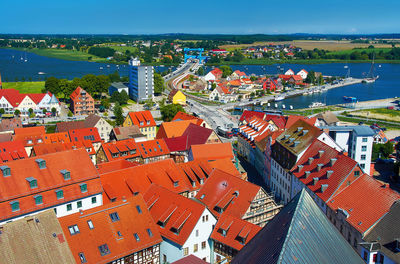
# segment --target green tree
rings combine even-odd
[[[232,74],[233,71],[231,67],[226,65],[221,66],[219,67],[222,72],[223,72],[222,74],[222,78],[225,78]]]
[[[5,112],[4,108],[0,108],[0,113],[2,116]]]
[[[67,115],[68,117],[72,117],[73,115],[73,114],[70,110]]]
[[[205,72],[203,67],[199,67],[199,68],[196,73],[197,75],[202,76],[203,76]]]
[[[45,82],[45,91],[48,91],[52,93],[57,95],[59,92],[59,79],[55,77],[49,77]]]
[[[307,76],[305,80],[305,82],[311,84],[315,83],[316,79],[315,77],[315,73],[314,71],[310,71]]]
[[[253,76],[250,77],[250,80],[254,82],[255,81],[257,80],[257,77],[253,75]]]
[[[162,77],[159,73],[154,73],[154,77],[153,75],[154,81],[154,93],[156,94],[160,94],[164,91],[165,87],[164,79]]]
[[[46,114],[47,112],[48,111],[44,108],[42,111],[43,114]]]
[[[122,112],[122,108],[119,104],[118,101],[116,104],[115,102],[114,108],[113,110],[116,122],[117,127],[118,126],[121,126],[123,124],[124,120],[123,114]]]
[[[57,110],[54,106],[51,110],[52,114],[55,116],[57,112]]]
[[[145,101],[144,107],[148,109],[151,109],[153,107],[154,103],[152,100],[153,99],[149,99]]]
[[[127,103],[129,99],[129,97],[126,91],[124,90],[122,90],[119,96],[119,101],[120,105],[124,105],[127,104]]]
[[[114,73],[108,75],[110,82],[120,82],[121,80],[120,76],[118,72],[119,71],[115,71]]]
[[[109,99],[105,98],[103,99],[101,99],[101,104],[105,109],[109,109],[110,107],[110,103]]]
[[[18,110],[15,110],[14,115],[18,117],[19,117],[21,113],[20,110],[16,109]]]
[[[32,115],[33,111],[33,109],[31,108],[28,109],[29,115]]]
[[[181,105],[177,104],[169,104],[161,107],[160,110],[162,117],[163,121],[168,122],[172,120],[173,118],[179,111],[184,112],[185,112],[184,108]]]

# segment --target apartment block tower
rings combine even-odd
[[[129,61],[129,95],[131,99],[138,102],[142,102],[153,98],[154,92],[154,82],[153,78],[154,70],[152,66],[146,66],[140,65],[140,60],[136,58]]]

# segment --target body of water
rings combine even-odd
[[[0,71],[3,81],[14,81],[17,77],[19,81],[23,77],[27,80],[43,80],[47,77],[52,76],[70,79],[88,74],[108,74],[118,71],[122,77],[128,75],[128,65],[119,65],[80,61],[70,61],[46,57],[27,52],[8,49],[0,49]],[[360,101],[389,98],[393,97],[400,96],[400,64],[376,64],[375,70],[375,74],[380,76],[378,80],[372,84],[358,84],[332,89],[326,92],[310,95],[289,98],[279,102],[279,105],[285,104],[287,106],[291,105],[295,108],[305,108],[313,102],[322,102],[329,105],[343,103],[343,96],[351,96],[355,97]],[[349,68],[351,77],[360,78],[365,77],[370,68],[370,63],[331,63],[329,64],[313,64],[309,65],[293,64],[257,65],[234,65],[231,69],[244,71],[247,75],[254,74],[259,75],[284,73],[286,70],[291,69],[297,72],[303,69],[310,71],[322,72],[323,75],[338,76],[345,76]],[[156,66],[155,71],[165,71],[167,67]],[[206,72],[212,69],[207,67]],[[42,72],[46,74],[38,74]]]
[[[76,77],[81,77],[87,74],[93,74],[98,75],[103,74],[107,75],[117,71],[119,72],[121,76],[128,76],[128,65],[121,65],[111,64],[80,61],[69,61],[37,55],[33,53],[23,51],[8,49],[0,49],[0,73],[4,82],[9,81],[11,82],[16,80],[16,78],[20,81],[23,77],[27,82],[30,77],[34,81],[43,80],[47,77],[52,76],[60,78],[72,79]],[[155,71],[163,71],[167,69],[166,67],[155,66]],[[39,72],[43,73],[45,74],[39,74]]]
[[[364,101],[378,99],[392,98],[400,95],[400,64],[392,64],[387,63],[383,64],[375,64],[375,75],[379,75],[379,79],[375,83],[369,84],[358,84],[332,89],[325,92],[289,98],[277,103],[280,107],[283,103],[287,108],[290,104],[295,108],[306,108],[313,102],[321,102],[330,105],[344,103],[343,96],[349,96],[356,97],[358,101]],[[312,64],[308,65],[296,64],[286,64],[266,65],[262,66],[258,65],[242,65],[232,66],[232,70],[239,70],[244,72],[249,75],[252,74],[260,75],[267,74],[279,74],[291,69],[296,73],[302,69],[309,71],[322,72],[323,75],[336,76],[345,76],[350,68],[350,76],[356,78],[363,78],[370,71],[371,63],[351,63],[347,64],[341,63],[330,63],[328,64]]]

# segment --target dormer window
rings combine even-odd
[[[69,180],[71,179],[70,174],[71,173],[67,170],[63,169],[64,170],[60,170],[60,172],[63,176],[64,180]]]
[[[43,204],[43,200],[42,195],[38,195],[34,196],[35,203],[36,205],[40,205]]]
[[[55,193],[56,191],[56,195],[57,199],[63,199],[64,198],[63,194],[63,190],[59,189],[61,190],[56,190]]]
[[[83,183],[79,185],[80,187],[81,192],[83,193],[87,192],[87,184],[85,183]]]
[[[147,121],[147,125],[150,125],[150,121],[148,119]]]
[[[25,179],[29,182],[29,184],[31,189],[33,189],[38,187],[37,185],[37,181],[36,179],[32,177],[29,177]]]
[[[20,209],[19,205],[19,201],[13,201],[11,202],[10,203],[12,212],[19,211]]]
[[[11,172],[9,167],[5,165],[1,166],[0,167],[1,170],[4,178],[5,177],[11,176]]]
[[[28,140],[27,143],[28,144],[32,144],[33,143],[32,140]]]
[[[40,169],[42,169],[46,168],[46,163],[44,159],[37,159],[34,161],[36,161]]]
[[[130,150],[130,155],[136,154],[136,149],[132,149],[134,150]]]
[[[143,126],[144,124],[144,122],[142,120],[140,123],[140,126]]]
[[[179,185],[179,181],[176,181],[172,184],[174,184],[174,187],[178,187]]]

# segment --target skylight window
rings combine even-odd
[[[119,216],[117,212],[114,212],[110,214],[110,219],[111,217],[112,222],[115,222],[120,220]]]
[[[68,228],[71,235],[74,235],[80,233],[80,231],[77,225],[71,225],[73,226],[69,226]]]

